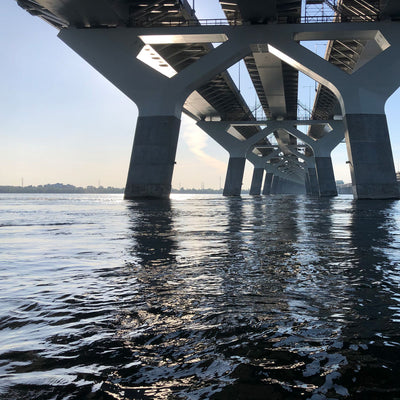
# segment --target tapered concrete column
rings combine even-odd
[[[304,192],[304,186],[303,186],[298,183],[285,179],[283,182],[282,186],[281,193],[288,194],[303,194]]]
[[[168,198],[170,193],[172,176],[175,162],[175,158],[180,126],[180,120],[174,116],[150,116],[146,117],[139,117],[137,121],[136,131],[128,174],[124,197],[128,199],[143,197]]]
[[[279,185],[279,189],[278,193],[282,194],[286,194],[288,193],[288,189],[290,185],[287,179],[281,178],[280,177]]]
[[[242,183],[246,159],[243,157],[230,157],[227,171],[223,193],[224,196],[240,196],[241,192]]]
[[[287,180],[281,177],[280,177],[278,185],[276,192],[278,194],[286,194]]]
[[[325,157],[317,157],[316,155],[315,160],[316,171],[319,189],[319,193],[320,197],[328,197],[337,196],[337,190],[336,185],[332,163],[331,156]]]
[[[305,189],[304,185],[291,181],[287,181],[285,187],[285,193],[292,194],[303,194],[305,193]]]
[[[273,175],[271,186],[271,194],[277,194],[279,193],[279,189],[280,177],[276,175]]]
[[[331,156],[323,157],[319,157],[315,156],[315,162],[317,178],[319,194],[320,197],[332,197],[337,196],[337,191],[336,184],[332,162]]]
[[[308,168],[308,174],[310,182],[310,195],[315,196],[319,196],[318,179],[317,181],[316,169],[314,168]]]
[[[305,175],[305,183],[306,193],[307,195],[311,195],[311,189],[310,178],[308,172]]]
[[[353,194],[355,198],[363,199],[388,198],[398,198],[399,196],[392,153],[386,118],[385,114],[347,114],[345,119],[347,128],[347,132],[346,136],[353,186]]]
[[[285,194],[291,194],[298,193],[297,183],[296,185],[294,182],[287,179],[282,179],[281,177],[280,182],[280,193]]]
[[[276,190],[276,194],[287,194],[288,192],[288,180],[284,179],[285,178],[280,177],[277,189]]]
[[[265,175],[264,183],[262,193],[264,195],[269,195],[271,192],[271,186],[273,177],[273,173],[267,172]]]
[[[253,173],[250,191],[249,194],[252,195],[260,195],[263,176],[264,172],[264,168],[254,168]]]

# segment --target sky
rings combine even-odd
[[[0,185],[38,185],[57,182],[79,186],[105,186],[124,187],[129,163],[137,117],[136,105],[56,37],[57,30],[39,18],[32,16],[20,8],[14,0],[1,0],[0,5],[0,50],[1,54],[0,75]],[[190,118],[183,114],[172,187],[200,188],[205,187],[218,188],[224,184],[226,170],[229,154],[198,128]],[[386,108],[396,168],[400,165],[400,138],[397,133],[400,121],[400,89],[387,101]],[[332,153],[336,180],[350,182],[345,145],[341,144]],[[217,0],[195,1],[197,18],[222,18],[223,14]],[[301,75],[299,86],[301,101],[308,105],[314,82]],[[252,107],[255,97],[242,65],[240,74],[242,92]],[[243,187],[249,188],[253,167],[247,161]],[[239,67],[235,66],[231,69],[233,79],[238,81]]]

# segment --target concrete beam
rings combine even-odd
[[[383,22],[376,22],[323,23],[313,24],[265,24],[234,26],[224,25],[216,25],[163,27],[129,28],[135,31],[137,36],[140,36],[143,41],[156,44],[174,43],[175,40],[183,40],[187,43],[198,43],[206,34],[211,38],[218,34],[216,41],[221,40],[225,34],[229,39],[237,32],[248,41],[254,43],[267,43],[269,36],[277,36],[290,35],[294,41],[304,40],[368,40],[375,39],[377,33],[384,29],[384,23],[387,26],[396,23],[387,21]],[[169,42],[164,38],[168,36]],[[199,35],[199,39],[195,38]]]

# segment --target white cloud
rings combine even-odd
[[[209,143],[209,137],[201,129],[194,125],[192,121],[183,119],[182,122],[182,136],[189,149],[198,159],[217,171],[215,172],[224,173],[226,168],[226,164],[220,160],[207,154],[206,149]]]

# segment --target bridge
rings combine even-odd
[[[399,198],[389,134],[384,107],[386,101],[400,85],[400,3],[392,0],[219,0],[226,19],[199,20],[187,0],[17,0],[19,6],[56,27],[60,31],[57,36],[137,104],[139,112],[124,198],[152,197],[159,198],[169,197],[182,112],[192,117],[203,130],[228,151],[230,155],[224,188],[224,196],[240,196],[245,163],[246,159],[254,165],[250,194],[295,193],[305,191],[311,195],[324,197],[337,195],[330,152],[342,141],[346,141],[354,198],[359,199],[376,199]],[[242,59],[246,67],[263,111],[263,118],[256,118],[257,113],[248,106],[227,70]],[[300,117],[298,95],[298,80],[299,70],[318,82],[314,105],[306,120]],[[315,41],[327,43],[323,59],[306,45]]]

